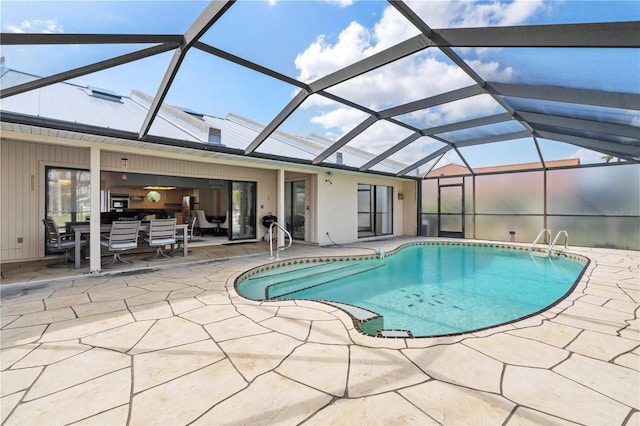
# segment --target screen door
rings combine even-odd
[[[464,183],[459,184],[439,185],[439,223],[438,236],[443,237],[447,237],[464,238]]]

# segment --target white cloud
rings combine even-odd
[[[373,30],[374,38],[377,43],[369,49],[368,54],[376,53],[419,34],[419,30],[408,22],[403,16],[392,7],[387,7],[382,14],[381,19],[374,26]]]
[[[601,153],[583,148],[579,148],[579,149],[569,156],[569,158],[576,158],[580,159],[580,163],[583,164],[596,163],[600,163],[604,161],[603,158],[607,156]]]
[[[415,11],[432,29],[458,27],[499,26],[516,25],[524,22],[535,13],[546,8],[542,0],[518,0],[508,3],[499,1],[485,2],[480,2],[468,0],[456,1],[426,1],[419,0],[407,2]]]
[[[63,33],[63,27],[59,25],[56,19],[52,19],[48,20],[38,20],[24,21],[19,24],[9,24],[5,25],[5,30],[10,33]]]
[[[297,56],[295,60],[296,68],[300,70],[298,78],[303,81],[308,82],[316,80],[337,70],[348,64],[355,62],[363,57],[363,53],[370,45],[370,38],[369,31],[361,25],[354,21],[345,29],[340,34],[337,43],[333,46],[327,43],[324,36],[320,36],[302,53]]]
[[[350,6],[353,4],[353,0],[324,0],[328,3],[331,4],[335,4],[342,8]]]
[[[360,111],[346,107],[339,107],[312,118],[311,121],[314,124],[318,124],[327,129],[339,129],[343,135],[353,127],[354,123],[358,123],[362,121],[366,118],[366,114]]]
[[[410,135],[412,131],[397,126],[387,121],[381,120],[375,123],[350,142],[349,145],[377,154],[381,153]]]
[[[395,62],[329,89],[331,93],[362,104],[374,110],[379,110],[421,99],[473,84],[473,80],[435,48],[430,48],[419,53]],[[299,72],[298,79],[307,82],[314,81],[339,69],[363,59],[418,34],[417,30],[390,5],[385,9],[377,23],[369,29],[354,21],[340,33],[337,41],[333,45],[322,35],[295,59],[295,64]],[[498,1],[480,2],[466,1],[417,1],[409,3],[422,19],[432,28],[508,25],[522,24],[530,17],[544,8],[543,0],[518,0],[508,3]],[[477,96],[470,100],[452,103],[425,111],[412,112],[412,118],[419,121],[418,127],[427,127],[490,114],[496,112],[496,102],[489,96]],[[348,107],[338,106],[330,111],[325,104],[320,114],[312,119],[313,123],[321,125],[326,131],[325,136],[334,135],[339,138],[363,120],[361,114],[354,114]],[[468,62],[478,73],[488,80],[501,81],[510,81],[515,71],[495,61],[487,61],[480,58]],[[379,146],[384,143],[375,139],[388,138],[383,132],[379,134],[372,132],[369,143],[373,146]],[[318,106],[315,102],[305,102],[305,107]],[[358,145],[364,140],[359,138]]]

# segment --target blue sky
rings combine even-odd
[[[206,43],[298,79],[312,81],[417,34],[417,30],[409,25],[385,1],[283,1],[239,0],[201,40]],[[209,3],[201,1],[43,1],[4,1],[0,2],[1,32],[120,33],[183,33]],[[640,58],[637,50],[601,50],[559,49],[551,52],[539,49],[456,49],[457,53],[474,66],[486,80],[538,84],[556,84],[575,87],[640,93]],[[193,49],[187,56],[166,99],[168,103],[221,117],[234,112],[267,125],[286,104],[298,89]],[[611,1],[537,0],[460,2],[423,0],[409,3],[431,28],[475,26],[577,23],[640,20],[640,0]],[[369,73],[333,88],[331,92],[376,109],[382,109],[469,85],[470,79],[440,53],[430,49],[384,69]],[[45,76],[132,51],[142,46],[2,46],[2,53],[9,68]],[[364,117],[358,112],[313,95],[283,126],[283,130],[302,135],[313,133],[335,140],[355,126]],[[172,54],[165,54],[79,78],[74,83],[103,87],[127,96],[133,88],[154,95]],[[414,113],[411,121],[424,128],[448,121],[502,112],[490,99],[468,102]],[[405,135],[380,123],[353,143],[378,153],[400,141]],[[397,154],[397,160],[412,161],[441,146],[435,142],[425,141]],[[580,154],[578,148],[562,144],[545,150],[554,160]],[[475,166],[495,164],[495,156],[469,151]],[[501,148],[500,152],[513,151],[511,158],[502,162],[538,160],[525,155],[522,148]]]

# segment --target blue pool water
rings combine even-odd
[[[575,285],[587,263],[561,256],[546,258],[532,256],[526,251],[505,248],[467,245],[415,245],[402,248],[394,255],[383,259],[351,261],[316,262],[277,268],[261,272],[241,281],[238,286],[239,293],[246,297],[258,300],[269,299],[286,300],[301,299],[334,302],[360,307],[383,316],[373,327],[391,330],[409,330],[415,337],[455,334],[499,325],[537,313],[562,299]],[[377,334],[364,323],[360,328],[368,334]]]

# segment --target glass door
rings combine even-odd
[[[383,235],[388,235],[393,233],[393,187],[362,184],[358,184],[358,196],[357,200],[358,210],[358,238]]]
[[[90,171],[84,170],[50,167],[46,167],[45,172],[46,176],[45,217],[49,218],[54,220],[58,228],[63,232],[67,223],[78,222],[83,222],[89,220],[90,210]]]
[[[88,170],[67,169],[48,167],[46,169],[46,196],[45,200],[46,208],[45,216],[54,220],[60,228],[67,222],[75,222],[88,220],[90,211],[90,174]]]
[[[439,185],[439,229],[438,236],[443,237],[449,237],[464,238],[464,185],[462,184]]]
[[[256,239],[256,182],[248,182],[232,181],[230,187],[230,210],[228,213],[230,219],[229,224],[230,228],[229,233],[229,240]]]
[[[305,181],[295,181],[293,182],[286,182],[285,198],[286,224],[286,228],[291,234],[293,239],[300,240],[305,240],[305,226],[306,200]]]

